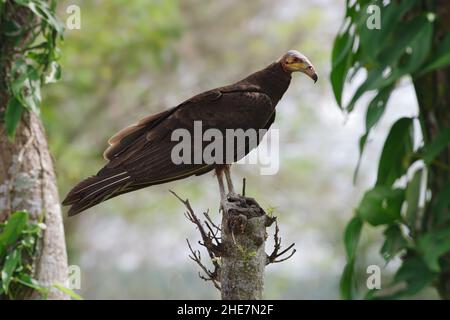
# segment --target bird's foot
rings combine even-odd
[[[265,211],[261,208],[254,198],[247,197],[234,193],[229,193],[226,198],[221,200],[221,206],[224,213],[231,215],[242,214],[249,218],[264,215]]]
[[[238,203],[241,207],[244,207],[255,206],[259,207],[259,205],[255,199],[251,197],[248,197],[233,193],[230,192],[227,196],[226,198],[228,202]]]

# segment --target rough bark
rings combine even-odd
[[[232,202],[227,202],[223,211],[222,226],[222,245],[225,253],[222,257],[221,262],[220,282],[221,284],[221,295],[223,300],[257,300],[263,298],[264,280],[264,271],[265,267],[268,262],[268,258],[265,252],[265,243],[267,236],[266,229],[273,221],[259,206],[255,201],[253,204],[248,203],[244,197],[238,197]]]
[[[446,68],[437,70],[414,80],[414,84],[419,104],[420,112],[420,119],[425,141],[429,143],[435,139],[443,129],[450,127],[450,68]],[[434,163],[430,166],[428,174],[428,187],[431,192],[433,199],[443,188],[450,180],[450,146],[446,150],[439,155]],[[450,3],[446,0],[440,0],[433,3],[424,3],[424,5],[433,6],[428,8],[438,13],[440,23],[434,33],[434,48],[438,47],[444,36],[450,33]],[[443,272],[440,274],[437,286],[438,291],[442,298],[450,299],[450,272]],[[423,229],[427,230],[430,226],[435,225],[434,216],[431,211],[432,203],[426,210],[423,221]],[[446,256],[450,263],[450,251]]]
[[[4,132],[4,125],[0,124],[0,170],[0,220],[4,221],[13,211],[26,210],[30,215],[30,219],[36,221],[43,215],[46,228],[38,248],[37,255],[34,259],[34,278],[44,284],[65,283],[68,275],[67,257],[61,211],[53,166],[42,124],[38,117],[32,113],[26,113],[19,125],[14,143],[9,142]],[[52,290],[49,295],[49,299],[66,299],[67,295],[57,290]],[[35,298],[35,292],[26,292],[23,298]]]
[[[235,194],[230,194],[221,203],[223,213],[221,227],[217,226],[211,219],[207,211],[203,213],[206,219],[202,222],[195,213],[188,200],[184,200],[175,193],[171,191],[186,207],[185,217],[198,228],[202,238],[201,245],[206,248],[214,269],[210,270],[202,263],[200,251],[193,249],[189,241],[187,241],[191,253],[189,257],[200,266],[204,274],[199,274],[200,278],[206,281],[211,281],[221,293],[222,300],[258,300],[263,298],[264,286],[264,269],[268,264],[281,262],[290,258],[296,251],[293,244],[281,251],[281,239],[279,235],[279,230],[275,217],[268,216],[254,199]],[[265,244],[267,237],[266,228],[270,227],[275,221],[274,248],[270,255],[265,254]]]
[[[52,159],[49,152],[47,141],[41,121],[34,113],[25,112],[16,131],[15,140],[12,142],[8,140],[3,119],[8,99],[7,81],[12,61],[23,48],[30,34],[25,33],[20,43],[12,44],[5,39],[0,39],[1,60],[0,71],[0,209],[0,221],[5,221],[13,211],[23,210],[29,212],[31,221],[37,221],[43,215],[46,228],[37,246],[38,250],[33,260],[33,277],[42,283],[48,285],[56,283],[64,284],[68,276],[67,256],[65,242],[61,211]],[[37,22],[35,16],[25,7],[13,8],[12,4],[7,2],[4,8],[4,15],[14,15],[14,20],[24,27],[33,25]],[[68,299],[68,295],[53,288],[48,295],[48,299]],[[37,298],[37,292],[30,290],[25,290],[20,294],[20,298],[30,299]]]

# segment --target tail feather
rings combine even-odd
[[[72,205],[68,212],[69,216],[72,216],[110,198],[120,194],[131,184],[130,177],[126,172],[116,174],[107,176],[92,176],[82,181],[71,190],[61,204],[65,206]]]

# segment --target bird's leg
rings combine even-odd
[[[219,186],[220,194],[222,202],[226,199],[226,195],[223,180],[223,168],[216,168],[215,171]]]
[[[229,193],[233,194],[235,193],[233,183],[231,178],[230,169],[231,165],[225,165],[224,167],[224,171],[227,182],[228,190]]]

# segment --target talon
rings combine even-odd
[[[252,205],[259,207],[258,203],[257,202],[254,198],[249,197],[245,197],[245,200],[247,204]]]
[[[229,192],[227,196],[227,200],[233,202],[237,202],[241,200],[241,197],[237,194]]]

